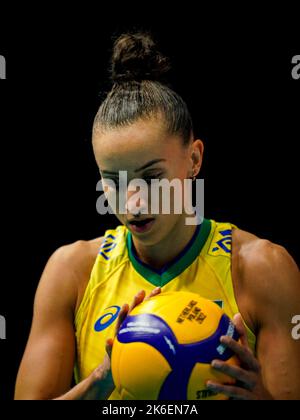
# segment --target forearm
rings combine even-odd
[[[113,392],[114,386],[112,381],[111,372],[106,373],[102,371],[98,368],[88,377],[79,383],[74,387],[64,394],[58,397],[53,400],[106,400],[111,394]]]
[[[84,380],[75,386],[67,392],[61,396],[53,399],[55,400],[76,400],[89,399],[85,397],[87,397],[92,386],[92,382],[91,377],[89,377]]]

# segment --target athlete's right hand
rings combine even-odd
[[[113,343],[113,339],[109,338],[106,342],[106,354],[103,362],[92,374],[95,380],[94,385],[92,388],[95,391],[88,397],[96,397],[94,398],[87,398],[90,399],[107,399],[113,391],[115,387],[112,376],[111,369],[111,365],[110,360],[112,351]],[[139,291],[135,296],[132,301],[131,305],[125,304],[122,307],[117,320],[115,331],[115,337],[119,330],[121,325],[129,313],[137,306],[143,302],[157,295],[161,292],[161,287],[156,287],[147,297],[144,290]]]
[[[88,377],[62,396],[56,399],[61,400],[72,400],[76,399],[85,400],[103,400],[108,399],[115,387],[112,376],[111,369],[111,363],[110,361],[113,344],[113,339],[109,338],[106,343],[106,354],[103,361]],[[139,291],[135,296],[131,304],[132,305],[124,304],[122,307],[118,317],[115,332],[116,335],[122,323],[130,312],[138,305],[154,296],[159,294],[161,292],[161,288],[157,286],[147,297],[144,290]]]
[[[80,382],[74,387],[70,391],[59,397],[55,400],[104,400],[108,399],[108,398],[115,388],[112,377],[110,359],[112,347],[112,340],[108,339],[106,345],[106,353],[102,363],[86,378]]]

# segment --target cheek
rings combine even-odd
[[[113,185],[109,182],[102,180],[103,193],[109,205],[110,206],[114,213],[116,213],[118,208],[118,192],[114,185]]]
[[[178,179],[183,181],[188,175],[188,170],[189,168],[188,163],[186,159],[179,159],[176,161],[175,159],[174,164],[171,168],[168,169],[168,176],[170,180],[174,179]]]
[[[186,162],[182,162],[182,164],[181,164],[178,178],[182,181],[188,177],[188,164],[187,166]]]

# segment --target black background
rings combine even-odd
[[[108,89],[107,72],[112,37],[127,30],[140,29],[151,30],[166,54],[170,56],[173,64],[172,85],[185,99],[193,116],[196,134],[205,142],[205,160],[201,176],[205,178],[205,215],[220,221],[230,221],[247,230],[285,246],[299,263],[298,229],[299,161],[298,157],[300,80],[293,80],[291,58],[300,53],[296,11],[290,3],[289,10],[276,10],[273,6],[264,11],[259,7],[251,9],[231,5],[231,9],[215,5],[207,11],[200,1],[198,11],[192,2],[163,5],[152,1],[129,4],[115,3],[110,7],[72,4],[66,10],[45,5],[34,8],[28,5],[1,11],[0,54],[7,58],[7,80],[0,80],[1,202],[2,273],[0,287],[0,314],[7,318],[7,339],[0,342],[0,399],[11,399],[16,374],[30,328],[34,293],[45,263],[55,248],[78,239],[89,239],[103,234],[106,228],[118,225],[115,217],[98,216],[95,209],[98,174],[91,147],[91,124],[101,101],[100,93]]]

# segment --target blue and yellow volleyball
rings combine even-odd
[[[227,334],[237,340],[239,336],[231,320],[217,304],[194,293],[186,292],[167,292],[158,295],[140,304],[129,314],[121,325],[113,344],[112,358],[111,362],[113,379],[122,400],[196,400],[227,399],[224,395],[214,393],[206,388],[206,381],[211,380],[229,384],[235,383],[233,379],[217,371],[211,367],[212,360],[217,359],[236,365],[238,362],[232,351],[220,342],[220,337]]]

